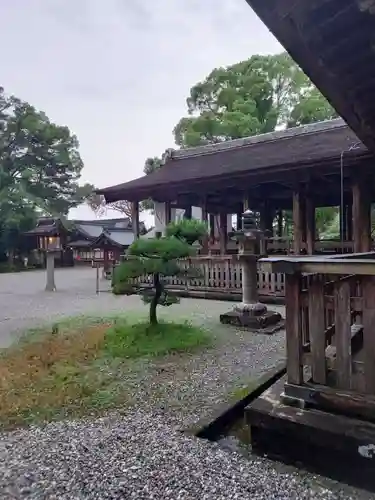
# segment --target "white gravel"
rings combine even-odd
[[[194,500],[247,499],[283,500],[292,499],[368,499],[365,494],[346,489],[341,493],[334,483],[329,482],[329,489],[318,485],[319,481],[310,475],[294,472],[285,473],[271,462],[254,458],[249,460],[238,454],[225,451],[217,445],[183,435],[178,430],[196,421],[231,391],[273,365],[283,356],[284,338],[282,332],[272,336],[257,336],[218,325],[218,315],[232,306],[228,303],[185,299],[181,305],[160,310],[171,319],[183,317],[210,328],[216,337],[214,349],[189,356],[172,356],[159,361],[137,361],[124,381],[124,388],[130,396],[132,406],[122,415],[113,415],[103,419],[54,423],[42,428],[37,427],[0,434],[0,499],[91,499],[190,499]],[[108,293],[95,296],[95,271],[89,269],[57,270],[56,279],[58,291],[52,294],[43,291],[45,277],[43,271],[0,276],[0,346],[5,347],[17,338],[15,331],[73,315],[84,314],[106,315],[114,312],[147,313],[138,297],[114,297]]]
[[[359,498],[340,491],[333,492],[323,486],[318,485],[310,476],[279,472],[269,461],[256,459],[250,461],[235,453],[228,453],[216,445],[183,435],[172,427],[165,415],[140,410],[131,412],[124,416],[116,415],[91,421],[51,423],[43,429],[33,428],[0,435],[0,498],[4,500],[27,498],[36,500],[115,499],[164,499],[197,500],[244,499],[255,500],[320,499],[325,500]]]

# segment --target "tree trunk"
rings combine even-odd
[[[151,302],[150,307],[150,325],[154,325],[158,324],[156,309],[162,294],[163,287],[161,282],[159,273],[155,273],[153,276],[154,286],[155,290],[155,294]]]

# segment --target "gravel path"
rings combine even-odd
[[[35,428],[0,436],[0,497],[4,500],[24,498],[41,500],[148,499],[201,500],[242,499],[255,500],[320,499],[325,500],[359,498],[339,489],[334,493],[306,474],[302,475],[295,472],[280,472],[267,460],[254,459],[249,461],[239,455],[225,452],[216,445],[185,436],[175,430],[164,415],[139,410],[129,413],[125,417],[113,416],[92,421],[49,424],[45,429]]]
[[[272,336],[258,336],[219,325],[218,315],[232,306],[224,302],[184,299],[180,305],[161,309],[162,315],[171,319],[185,318],[210,329],[215,337],[215,348],[196,354],[168,357],[158,361],[136,361],[123,381],[130,398],[130,406],[124,414],[96,420],[50,424],[44,428],[34,428],[0,435],[0,499],[7,499],[140,499],[280,499],[366,499],[366,495],[346,488],[344,493],[334,483],[328,482],[329,489],[321,486],[316,478],[295,471],[287,473],[266,460],[246,459],[238,454],[225,451],[216,445],[182,435],[178,430],[195,422],[232,391],[249,382],[284,356],[284,332]],[[80,314],[107,315],[114,312],[147,313],[138,297],[113,297],[109,292],[95,296],[95,270],[60,270],[56,274],[57,293],[49,294],[43,291],[45,275],[42,271],[11,275],[0,275],[0,345],[7,346],[18,337],[16,331],[68,316]]]

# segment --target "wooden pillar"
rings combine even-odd
[[[277,213],[277,235],[280,239],[283,235],[283,211],[281,210],[280,209]]]
[[[186,219],[191,219],[192,217],[192,206],[188,206],[185,208],[184,217]]]
[[[272,237],[273,235],[273,225],[274,213],[272,209],[273,208],[269,206],[269,203],[265,202],[262,207],[260,213],[260,221],[261,229],[268,232],[268,237]]]
[[[228,227],[227,229],[227,214],[225,213],[220,213],[219,218],[219,223],[220,245],[220,253],[221,255],[225,255],[227,251]]]
[[[215,235],[215,215],[211,213],[209,215],[209,232],[210,240],[213,241],[214,241]]]
[[[244,212],[250,208],[249,197],[247,196],[245,196],[243,202],[243,212]]]
[[[206,234],[203,238],[201,244],[202,242],[201,254],[206,255],[208,254],[209,246],[209,234]],[[206,201],[202,201],[202,222],[203,222],[207,225],[208,225],[208,221],[209,215],[207,210],[207,206]]]
[[[131,206],[132,218],[132,227],[134,236],[134,240],[139,238],[140,231],[139,210],[139,201],[134,201],[136,202],[132,202]]]
[[[368,252],[371,248],[371,204],[367,186],[363,179],[354,180],[352,187],[352,210],[354,250],[355,253],[362,252]]]
[[[164,221],[165,219],[165,225],[167,226],[171,221],[171,203],[169,202],[165,202],[165,216]]]
[[[237,231],[242,229],[242,213],[237,213],[236,216],[236,227]]]
[[[315,207],[314,203],[310,194],[305,199],[306,208],[305,212],[306,218],[306,244],[307,254],[310,255],[314,254],[315,248],[316,230]]]
[[[346,240],[351,242],[353,239],[353,220],[352,207],[352,203],[350,203],[346,205],[346,212],[347,210],[346,217]]]
[[[103,277],[109,269],[109,254],[107,246],[104,246],[103,251]]]
[[[293,194],[293,250],[295,255],[301,254],[301,250],[303,246],[304,226],[304,215],[305,211],[303,207],[303,203],[302,194],[301,190],[296,190]]]

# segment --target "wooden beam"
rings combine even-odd
[[[356,258],[350,259],[339,256],[341,258],[319,257],[287,257],[289,256],[269,257],[264,259],[260,259],[259,263],[263,272],[282,273],[290,274],[299,273],[337,274],[349,274],[368,275],[375,276],[375,253],[373,253],[374,258],[361,258],[361,254]]]
[[[343,390],[326,386],[317,385],[308,383],[303,386],[297,386],[288,382],[285,385],[285,394],[291,398],[300,399],[320,410],[328,412],[338,412],[344,415],[354,417],[361,417],[374,422],[375,420],[375,398],[368,395]]]

